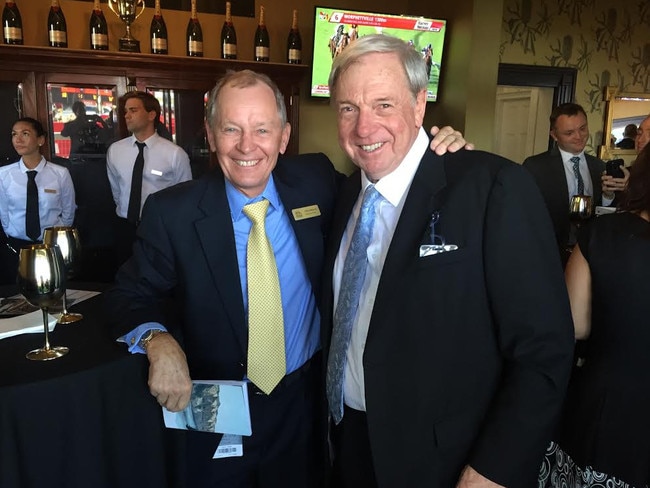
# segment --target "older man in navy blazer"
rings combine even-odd
[[[428,149],[429,139],[421,126],[426,104],[427,69],[416,50],[391,36],[369,35],[354,42],[334,62],[329,84],[338,118],[339,143],[361,171],[354,173],[342,188],[334,215],[324,272],[323,331],[324,350],[328,352],[327,390],[332,426],[336,486],[360,488],[392,487],[490,487],[527,488],[534,486],[542,457],[562,402],[572,360],[573,332],[567,295],[546,209],[534,181],[524,169],[500,157],[476,150],[438,156]],[[371,213],[375,215],[368,243],[362,243]],[[358,256],[365,262],[362,272],[349,274]],[[362,203],[362,195],[380,193],[371,206]],[[351,285],[361,273],[358,289]]]

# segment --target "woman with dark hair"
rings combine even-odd
[[[41,241],[44,228],[51,226],[67,226],[73,223],[75,212],[75,193],[71,177],[67,169],[47,161],[41,154],[40,149],[44,144],[46,135],[41,123],[33,118],[26,117],[18,120],[13,124],[11,136],[13,146],[21,159],[14,163],[0,168],[0,220],[8,240],[0,253],[2,257],[2,269],[0,273],[0,283],[15,282],[18,259],[18,251],[21,247]]]
[[[569,386],[564,413],[555,442],[551,444],[540,474],[540,487],[647,487],[650,481],[650,417],[648,410],[650,397],[650,286],[650,147],[646,147],[639,155],[631,170],[631,174],[617,213],[597,217],[579,232],[578,242],[569,259],[565,273],[577,339],[588,339],[585,364],[575,370]]]

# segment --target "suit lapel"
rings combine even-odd
[[[594,206],[602,204],[602,197],[601,174],[603,169],[600,160],[594,157],[589,155],[585,155],[588,167],[592,181],[593,195]]]
[[[206,189],[198,205],[200,210],[204,213],[204,217],[196,220],[194,224],[217,293],[221,298],[230,323],[243,351],[247,351],[247,328],[240,283],[239,271],[235,245],[233,226],[225,190],[223,174],[216,172],[206,183]]]
[[[553,149],[554,164],[552,165],[553,171],[553,179],[552,183],[555,188],[557,188],[558,202],[558,208],[566,208],[569,200],[569,190],[564,165],[561,155],[557,147]]]
[[[400,278],[411,262],[418,257],[419,247],[433,211],[441,208],[445,199],[447,180],[444,164],[444,157],[438,156],[428,150],[422,160],[414,177],[386,256],[375,300],[376,305],[391,303],[390,297],[395,286],[399,286]],[[373,310],[373,319],[377,313],[378,307]]]
[[[296,221],[293,215],[292,210],[314,205],[319,203],[311,193],[304,188],[299,177],[284,170],[280,162],[273,173],[275,185],[299,245],[308,276],[310,280],[315,296],[318,297],[320,288],[321,268],[324,244],[323,239],[324,231],[321,227],[322,223],[322,217],[315,217]]]

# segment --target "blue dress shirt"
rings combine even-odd
[[[248,237],[252,224],[242,211],[245,205],[266,198],[270,203],[266,219],[266,233],[274,251],[279,278],[285,326],[285,347],[287,374],[299,368],[320,348],[320,319],[310,281],[302,258],[302,254],[288,216],[280,199],[272,175],[265,189],[260,196],[250,199],[236,189],[230,182],[226,180],[226,193],[231,212],[233,225],[242,294],[245,311],[248,307],[246,252]],[[166,330],[160,323],[144,323],[123,337],[131,352],[144,352],[138,345],[140,338],[149,329]]]

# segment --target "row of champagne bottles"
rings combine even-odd
[[[6,0],[2,18],[4,44],[23,45],[22,20],[15,0]],[[108,50],[108,32],[107,23],[100,5],[100,0],[95,0],[89,23],[89,47],[94,50]],[[67,29],[65,17],[58,0],[52,0],[48,20],[48,42],[51,47],[67,47]],[[165,21],[161,13],[160,0],[156,0],[154,14],[150,27],[151,54],[168,54],[168,44],[169,40]],[[203,57],[203,35],[196,8],[196,0],[192,0],[190,18],[186,32],[186,55]],[[221,33],[221,58],[226,59],[237,59],[237,37],[231,14],[231,3],[226,1],[226,14]],[[254,39],[254,61],[270,61],[270,38],[265,24],[264,7],[260,5],[260,16]],[[287,63],[301,64],[302,42],[298,27],[297,10],[293,10],[293,19],[287,42]]]

